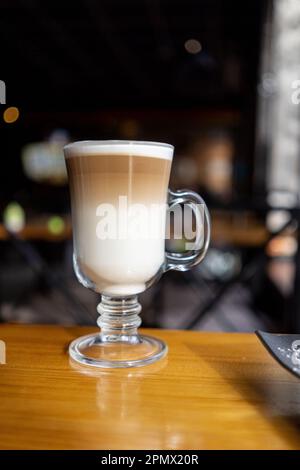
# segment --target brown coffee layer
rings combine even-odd
[[[129,203],[162,203],[166,201],[166,193],[168,185],[171,165],[171,161],[166,159],[139,156],[113,155],[85,155],[67,159],[67,166],[72,197],[77,204],[88,204],[97,205],[106,202],[115,204],[120,195],[127,195]]]

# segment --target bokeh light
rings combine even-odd
[[[18,120],[20,113],[19,114],[19,109],[16,107],[9,107],[4,111],[3,116],[4,121],[9,124],[12,123],[13,123]]]
[[[198,40],[194,39],[190,38],[192,39],[188,39],[184,44],[184,46],[187,52],[191,54],[196,54],[200,52],[201,52],[202,48],[201,44]]]
[[[4,210],[3,215],[3,221],[6,228],[8,230],[11,232],[15,233],[19,232],[24,228],[25,224],[25,214],[24,210],[20,204],[16,202],[12,202],[8,204]]]
[[[53,216],[49,218],[47,225],[49,232],[54,235],[58,235],[62,234],[65,228],[65,223],[62,217],[58,216]]]

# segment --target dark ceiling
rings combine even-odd
[[[240,1],[232,0],[84,0],[74,1],[0,0],[0,36],[1,60],[0,78],[6,82],[8,104],[20,106],[30,109],[97,109],[105,107],[174,106],[238,106],[241,100],[254,85],[256,80],[261,23],[265,1],[257,0]],[[183,43],[190,38],[196,38],[201,42],[202,50],[198,55],[187,54]]]

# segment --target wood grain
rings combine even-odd
[[[300,381],[290,375],[275,362],[262,347],[254,335],[247,334],[209,333],[158,330],[146,331],[166,340],[169,346],[169,354],[167,359],[144,368],[95,372],[89,369],[77,369],[70,363],[67,352],[68,343],[77,336],[91,332],[91,328],[47,326],[0,325],[0,339],[6,341],[7,353],[7,365],[0,365],[0,449],[300,449]]]

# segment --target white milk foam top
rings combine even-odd
[[[169,144],[156,142],[128,141],[109,140],[107,141],[80,141],[69,144],[64,147],[65,156],[68,158],[72,157],[88,155],[113,155],[140,156],[172,160],[174,150],[173,146]]]

